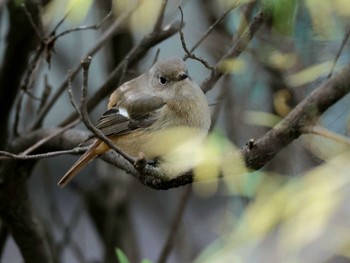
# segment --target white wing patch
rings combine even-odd
[[[124,107],[119,107],[119,114],[127,118],[131,118],[130,117],[128,113],[127,109],[123,108]]]

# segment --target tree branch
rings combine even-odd
[[[248,168],[255,169],[259,169],[269,162],[274,156],[286,146],[296,139],[304,132],[304,128],[313,124],[321,114],[340,99],[350,92],[350,65],[343,69],[343,70],[316,89],[307,97],[277,125],[257,141],[251,140],[240,150]],[[185,185],[193,182],[193,173],[190,171],[176,178],[166,181],[161,180],[160,172],[147,164],[143,172],[138,171],[131,163],[118,155],[114,151],[110,151],[102,156],[103,160],[124,170],[133,176],[146,186],[159,190],[164,190]],[[68,131],[50,140],[48,145],[50,150],[62,150],[72,148],[85,138],[86,133],[69,130]],[[17,140],[16,143],[27,145],[40,138],[47,136],[48,130],[40,130],[31,134],[22,137],[21,140]]]
[[[314,124],[318,117],[334,104],[348,93],[350,92],[350,64],[339,73],[325,82],[301,102],[279,123],[272,129],[262,137],[255,141],[250,147],[244,146],[242,149],[242,154],[247,166],[252,169],[259,169],[272,159],[275,155],[294,140],[298,138],[304,131],[304,128]]]
[[[20,82],[23,75],[26,70],[30,52],[33,50],[38,39],[34,30],[30,23],[28,23],[28,19],[25,15],[24,10],[14,1],[8,1],[9,19],[9,23],[10,27],[7,36],[7,44],[0,73],[0,122],[2,129],[0,129],[0,148],[4,149],[7,141],[8,133],[8,123],[11,110],[18,92],[20,89]],[[28,9],[32,15],[32,19],[36,21],[38,20],[38,6],[30,1],[25,1]],[[17,33],[19,28],[21,29],[21,34]],[[17,61],[20,63],[13,63],[13,61]]]
[[[211,76],[204,81],[201,85],[202,90],[206,93],[208,91],[213,88],[217,81],[224,75],[230,73],[223,70],[222,67],[222,62],[229,58],[233,59],[238,57],[244,50],[248,45],[255,34],[262,25],[271,18],[272,8],[270,4],[264,4],[261,10],[258,12],[249,25],[249,26],[238,39],[236,43],[226,53],[218,62],[215,66],[211,73]]]

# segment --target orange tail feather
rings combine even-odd
[[[76,162],[67,172],[60,180],[58,183],[58,186],[63,187],[65,187],[79,172],[83,169],[93,160],[99,155],[103,153],[106,150],[99,149],[101,144],[101,141],[97,140],[91,146]]]

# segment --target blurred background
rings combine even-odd
[[[43,225],[54,254],[54,262],[126,262],[122,254],[131,262],[139,262],[146,259],[155,262],[350,262],[350,209],[348,205],[350,193],[349,113],[350,97],[346,96],[321,116],[310,134],[302,136],[286,147],[260,171],[247,171],[240,160],[232,160],[228,169],[222,171],[223,178],[217,179],[217,173],[202,181],[174,189],[157,191],[144,186],[132,176],[100,160],[96,160],[67,187],[62,190],[56,186],[59,179],[78,157],[73,155],[64,155],[38,161],[28,180],[27,186],[33,208]],[[187,47],[191,49],[205,36],[193,53],[214,65],[233,46],[264,3],[274,3],[272,18],[259,29],[248,46],[238,58],[225,60],[221,67],[227,72],[206,95],[212,106],[214,153],[235,152],[251,138],[259,138],[286,116],[295,106],[332,75],[349,62],[350,2],[346,0],[321,1],[307,0],[236,1],[232,0],[169,0],[166,6],[161,27],[165,29],[182,19],[178,6],[183,8],[184,35]],[[34,48],[27,66],[27,72],[32,70],[28,84],[31,94],[23,93],[18,127],[19,137],[26,133],[38,116],[41,95],[51,86],[50,98],[67,77],[67,70],[76,68],[82,58],[94,48],[116,20],[131,12],[124,22],[94,55],[90,69],[89,92],[90,97],[102,87],[119,64],[126,59],[128,52],[139,45],[153,30],[162,6],[167,1],[155,0],[130,1],[120,0],[79,1],[75,0],[47,0],[40,3],[38,28],[43,36],[48,36],[63,18],[67,15],[55,34],[83,26],[102,25],[97,28],[70,32],[55,40],[54,50],[46,50],[31,70],[36,53]],[[115,87],[149,69],[156,58],[186,57],[178,32],[151,47],[145,46],[147,53],[125,67],[124,74],[115,81]],[[6,61],[7,33],[13,25],[9,6],[31,1],[0,1],[0,63],[21,63],[21,61]],[[65,90],[49,111],[42,124],[43,128],[54,128],[66,120],[74,111]],[[2,235],[1,262],[23,262],[21,252],[10,234]],[[197,60],[186,59],[191,77],[200,85],[212,73]],[[104,96],[89,114],[95,123],[106,108],[108,99]],[[83,80],[80,72],[71,84],[77,97]],[[15,125],[16,107],[12,106],[10,126]],[[20,15],[29,20],[22,7]],[[73,129],[88,130],[80,124]],[[205,33],[218,20],[211,32]]]

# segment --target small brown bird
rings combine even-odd
[[[102,116],[96,126],[100,130],[117,146],[128,155],[136,157],[142,152],[149,161],[162,155],[161,151],[157,150],[157,145],[161,148],[173,147],[170,142],[169,145],[158,145],[159,144],[164,144],[164,138],[160,138],[161,134],[164,135],[164,131],[176,128],[192,128],[196,133],[207,134],[211,123],[209,106],[206,97],[198,85],[189,77],[186,65],[180,58],[170,58],[158,62],[146,73],[136,78],[125,83],[116,89],[109,98],[108,109]],[[96,137],[89,148],[68,171],[57,184],[63,187],[92,160],[110,149],[106,144]],[[174,137],[172,132],[168,135]],[[175,140],[184,140],[180,138]]]

